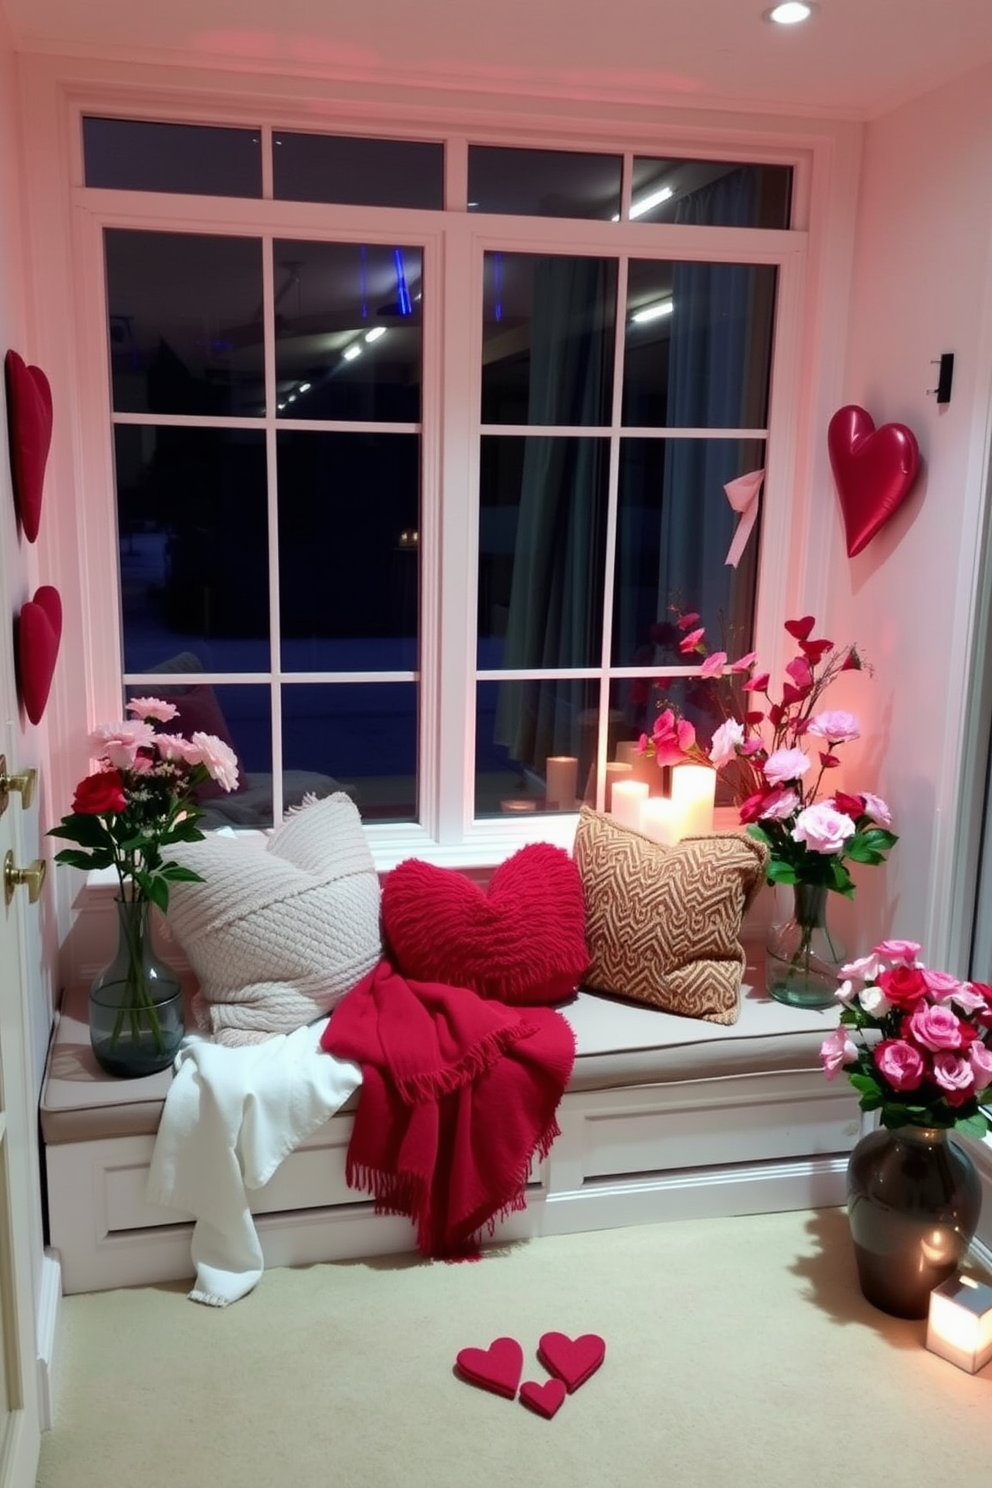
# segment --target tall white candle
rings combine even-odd
[[[577,775],[578,759],[572,756],[547,757],[546,764],[546,804],[549,809],[574,811],[576,802]]]
[[[684,764],[675,766],[672,771],[672,799],[676,806],[681,820],[680,836],[705,834],[713,831],[713,820],[716,778],[715,769],[700,765]]]
[[[643,834],[659,844],[672,845],[679,841],[682,834],[682,819],[677,804],[670,798],[659,796],[648,798],[641,802],[640,811],[640,829]]]
[[[612,791],[614,786],[618,781],[631,778],[633,767],[629,762],[607,762],[605,776],[605,797],[604,808],[606,812],[610,812],[612,808]]]
[[[619,780],[612,786],[612,802],[611,815],[616,822],[634,830],[640,831],[640,816],[641,804],[648,799],[648,787],[646,783],[634,780]]]

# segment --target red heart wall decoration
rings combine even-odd
[[[890,422],[877,428],[868,412],[855,404],[838,409],[831,419],[828,428],[828,451],[842,510],[849,558],[860,552],[904,501],[914,482],[920,463],[918,444],[912,431],[905,425]]]
[[[22,605],[17,622],[15,651],[19,692],[27,716],[32,724],[38,724],[46,707],[59,650],[62,630],[62,606],[59,592],[54,586],[46,585],[37,590],[32,600]]]
[[[14,498],[22,528],[28,541],[34,542],[39,531],[45,472],[52,436],[52,395],[48,378],[40,368],[28,364],[11,348],[5,355],[5,371],[11,475]]]

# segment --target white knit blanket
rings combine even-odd
[[[329,1019],[325,1019],[257,1044],[230,1049],[193,1034],[181,1048],[156,1139],[146,1191],[149,1201],[195,1216],[190,1253],[197,1275],[190,1299],[213,1306],[225,1306],[250,1292],[263,1274],[263,1257],[248,1194],[267,1183],[285,1157],[340,1108],[362,1081],[358,1066],[322,1051],[318,1041]]]

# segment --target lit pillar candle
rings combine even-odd
[[[676,803],[670,798],[659,796],[648,798],[640,803],[640,831],[657,843],[670,846],[679,841],[682,834],[682,820]]]
[[[926,1347],[969,1373],[975,1373],[992,1359],[992,1287],[965,1275],[956,1275],[933,1290],[930,1295]]]
[[[618,781],[631,779],[633,766],[627,762],[607,762],[605,779],[606,783],[604,809],[609,813],[612,808],[612,791],[614,786]]]
[[[546,804],[549,809],[574,811],[576,802],[577,776],[578,761],[576,757],[570,756],[547,757],[546,764]]]
[[[676,806],[681,820],[681,836],[705,834],[712,831],[716,780],[716,771],[706,766],[686,764],[675,766],[672,772],[672,799]]]
[[[642,803],[648,799],[648,785],[644,782],[633,780],[618,780],[613,786],[611,816],[619,824],[640,832],[640,813]]]

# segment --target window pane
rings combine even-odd
[[[608,425],[612,398],[616,288],[616,263],[610,259],[545,256],[494,252],[485,254],[483,320],[482,422],[543,425]]]
[[[680,636],[673,622],[676,612],[699,612],[711,649],[743,654],[750,646],[760,517],[736,569],[725,562],[738,520],[722,487],[738,476],[764,467],[764,445],[761,441],[625,439],[621,446],[613,619],[613,665],[690,665],[678,651]]]
[[[443,208],[444,146],[439,143],[418,142],[280,132],[273,135],[274,196],[278,199],[364,205],[438,209]]]
[[[259,415],[264,413],[261,244],[258,240],[228,236],[149,232],[113,229],[105,231],[110,358],[115,411],[209,415]]]
[[[261,431],[126,425],[114,429],[124,662],[127,672],[144,672],[182,651],[196,651],[209,671],[267,670],[269,665],[268,573],[265,444]]]
[[[619,212],[622,158],[618,155],[604,155],[567,151],[517,149],[470,145],[468,173],[468,207],[474,211],[538,216],[612,220]]]
[[[355,800],[364,821],[416,821],[417,787],[417,731],[418,685],[410,683],[297,685],[285,685],[282,692],[284,766],[288,774],[309,775],[319,783],[305,787],[325,795],[329,789],[343,789]]]
[[[622,417],[627,426],[656,427],[765,428],[767,418],[776,280],[775,266],[633,260],[629,267]]]
[[[690,160],[635,158],[633,166],[631,216],[644,221],[785,229],[790,225],[792,168],[781,166]]]
[[[278,241],[274,245],[275,277],[277,406],[283,417],[418,422],[421,414],[422,350],[421,251],[417,248],[376,245]]]
[[[600,665],[601,658],[609,441],[593,438],[488,436],[481,440],[478,626],[478,664],[479,668],[554,669]]]
[[[83,119],[84,170],[86,186],[133,190],[260,198],[262,186],[260,134],[258,130],[88,117]]]
[[[595,762],[600,684],[594,679],[533,680],[477,683],[475,816],[479,818],[549,811],[574,811],[585,796]]]
[[[328,671],[409,670],[416,669],[419,601],[419,437],[414,435],[339,434],[282,431],[278,439],[280,602],[284,671]]]

